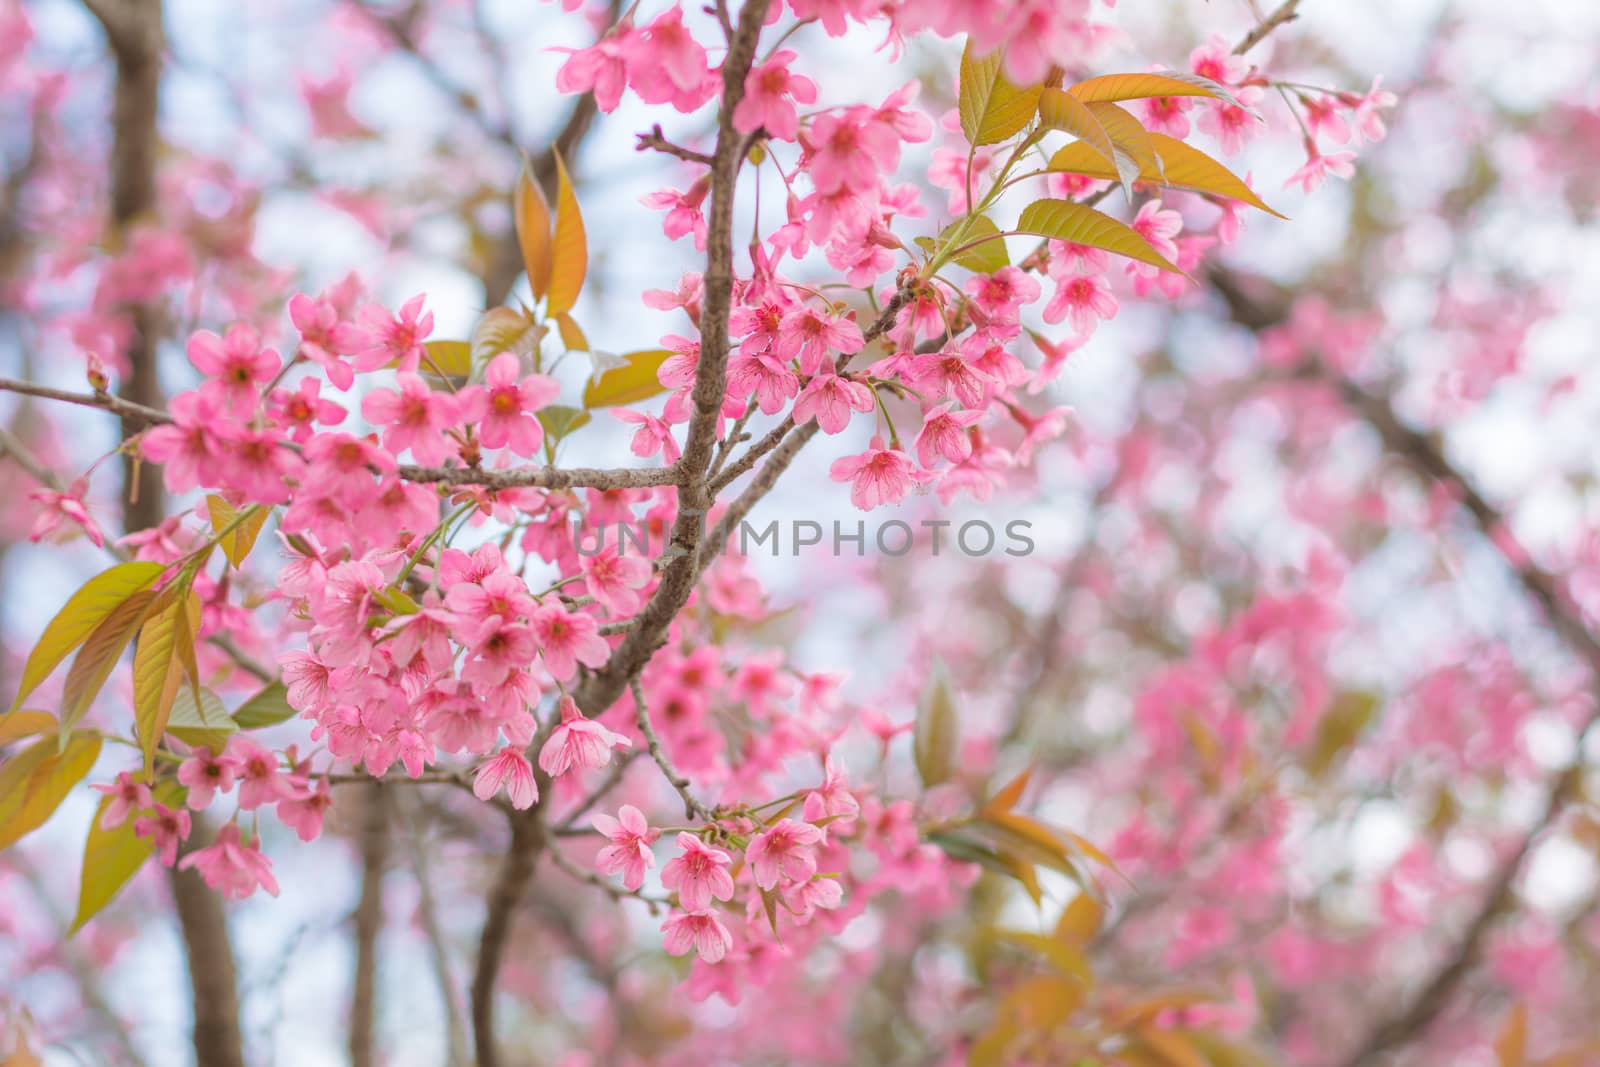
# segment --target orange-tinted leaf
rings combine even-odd
[[[266,521],[270,517],[271,509],[257,506],[241,519],[238,512],[220,495],[212,494],[207,497],[208,512],[214,532],[218,534],[218,543],[230,563],[237,569],[249,555]]]
[[[1088,945],[1099,932],[1104,916],[1104,908],[1089,892],[1079,892],[1064,909],[1056,925],[1053,936],[1058,941],[1081,948]]]
[[[557,316],[573,307],[583,287],[587,269],[587,238],[579,204],[564,162],[558,152],[555,156],[559,178],[559,186],[554,233],[550,251],[551,267],[546,309],[551,316]]]
[[[1099,102],[1086,105],[1110,137],[1114,145],[1133,159],[1137,165],[1139,174],[1148,168],[1160,173],[1162,165],[1149,132],[1134,116],[1116,104]]]
[[[1088,959],[1080,948],[1055,939],[1023,931],[1003,929],[995,931],[996,939],[1028,950],[1042,958],[1064,976],[1080,981],[1086,986],[1093,986],[1094,976]]]
[[[1190,1043],[1182,1032],[1158,1029],[1152,1026],[1140,1027],[1139,1033],[1143,1042],[1171,1067],[1212,1067],[1207,1059]]]
[[[1081,1004],[1084,993],[1082,985],[1070,979],[1052,976],[1040,976],[1028,980],[1009,990],[1002,1000],[999,1010],[1003,1015],[1016,1021],[1026,1030],[1047,1031],[1066,1023]]]
[[[1091,78],[1071,86],[1067,91],[1085,103],[1103,102],[1160,97],[1200,96],[1220,99],[1237,105],[1237,101],[1225,87],[1207,78],[1182,72],[1165,71],[1157,73],[1132,73],[1108,75]]]
[[[1090,207],[1059,199],[1043,199],[1030,204],[1023,211],[1016,227],[1017,231],[1098,248],[1178,273],[1179,269],[1158,252],[1139,234],[1124,224]]]
[[[1010,811],[1022,797],[1031,777],[1032,767],[1026,769],[998,791],[984,805],[984,811],[1004,812]]]
[[[659,367],[674,353],[663,349],[632,352],[621,357],[623,364],[614,366],[591,379],[586,385],[583,396],[583,406],[588,409],[630,405],[648,399],[665,391],[658,378]]]
[[[976,55],[969,40],[964,50],[960,67],[959,92],[959,113],[963,131],[969,142],[976,146],[994,144],[1005,140],[1024,129],[1035,115],[1042,87],[1037,85],[1020,87],[1010,82],[1003,73],[1003,53],[999,49],[983,56]]]
[[[562,313],[557,318],[558,331],[564,346],[570,351],[590,351],[588,339],[576,321],[570,314]]]
[[[518,180],[513,199],[514,223],[524,263],[535,299],[543,298],[549,286],[552,267],[551,228],[551,211],[542,191],[525,162]]]
[[[0,748],[26,737],[54,731],[58,725],[55,716],[48,712],[37,710],[19,710],[0,717]]]
[[[1494,1042],[1494,1046],[1500,1067],[1524,1067],[1526,1060],[1526,1053],[1528,1022],[1528,1014],[1526,1004],[1519,1001],[1509,1012]]]

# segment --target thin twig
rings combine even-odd
[[[679,794],[684,803],[686,816],[691,819],[698,817],[709,823],[715,821],[714,813],[693,795],[689,780],[677,771],[666,754],[650,718],[639,679],[635,677],[630,684],[636,706],[636,724],[646,741],[648,752],[667,780]]]

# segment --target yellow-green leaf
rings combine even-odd
[[[552,267],[551,242],[551,214],[549,204],[526,162],[520,174],[513,198],[514,223],[524,263],[535,299],[543,298],[550,284]]]
[[[64,744],[67,735],[84,715],[117,664],[123,652],[152,610],[158,594],[148,588],[133,593],[115,608],[88,637],[75,657],[64,683],[60,719],[61,738]]]
[[[959,109],[962,128],[969,142],[977,146],[1001,142],[1024,129],[1035,115],[1042,87],[1038,85],[1019,87],[1010,82],[1003,73],[1003,54],[1000,49],[983,56],[975,55],[970,40],[964,50],[960,66]]]
[[[1109,179],[1119,181],[1131,196],[1131,183],[1139,177],[1140,169],[1138,162],[1117,146],[1098,118],[1088,105],[1071,94],[1059,89],[1047,88],[1042,93],[1037,107],[1041,123],[1048,128],[1066,132],[1079,139],[1075,146],[1101,161]]]
[[[254,506],[243,517],[220,495],[212,494],[207,497],[208,511],[213,529],[218,536],[218,543],[230,563],[237,569],[248,556],[271,512],[270,508]]]
[[[163,564],[141,561],[118,564],[93,578],[75,593],[47,626],[25,663],[18,693],[10,710],[15,711],[64,658],[77,649],[106,617],[131,595],[154,584],[166,569]]]
[[[1091,78],[1071,86],[1067,91],[1085,103],[1107,102],[1158,97],[1205,96],[1237,104],[1236,100],[1223,85],[1201,76],[1175,71],[1114,74]]]
[[[1098,102],[1087,105],[1117,148],[1128,155],[1137,165],[1139,174],[1149,167],[1160,173],[1162,165],[1149,132],[1134,116],[1116,104]]]
[[[198,595],[191,589],[149,620],[140,632],[133,663],[133,688],[136,730],[145,759],[147,773],[153,766],[154,754],[167,725],[172,707],[184,675],[183,660],[177,648],[182,630],[191,633],[198,625],[201,607]]]
[[[1280,218],[1286,217],[1262,201],[1244,181],[1215,159],[1182,141],[1163,134],[1151,132],[1149,137],[1161,161],[1161,168],[1141,169],[1136,178],[1140,181],[1239,201]],[[1080,143],[1066,145],[1055,153],[1049,164],[1049,170],[1083,174],[1091,177],[1115,180],[1119,176],[1095,153]]]
[[[233,718],[238,727],[245,730],[259,729],[286,721],[297,714],[297,710],[288,703],[286,686],[280,681],[271,683],[252,696],[235,711]]]
[[[73,787],[84,778],[98,757],[102,742],[99,733],[94,731],[76,731],[68,737],[65,747],[60,749],[52,739],[43,738],[0,766],[0,850],[7,848],[46,821]]]
[[[55,716],[48,712],[37,710],[18,710],[0,717],[0,748],[26,737],[56,731],[57,723]]]
[[[622,356],[623,364],[613,367],[594,377],[587,383],[583,396],[583,407],[590,409],[633,404],[648,399],[665,391],[658,378],[659,367],[674,353],[663,349],[637,351]]]
[[[1321,778],[1357,740],[1374,718],[1379,706],[1379,697],[1372,692],[1351,690],[1339,693],[1319,721],[1315,737],[1304,758],[1303,764],[1307,773],[1314,778]]]
[[[1146,1046],[1156,1053],[1169,1067],[1211,1067],[1207,1059],[1199,1053],[1182,1032],[1157,1028],[1151,1024],[1139,1028],[1139,1035]]]
[[[583,287],[587,268],[587,238],[579,204],[564,162],[558,152],[555,156],[559,179],[556,219],[551,247],[551,268],[546,307],[548,315],[557,316],[573,307]]]
[[[995,930],[997,939],[1028,950],[1042,958],[1064,976],[1072,978],[1090,987],[1094,981],[1092,967],[1080,947],[1030,932],[1006,929]]]
[[[469,342],[454,340],[434,340],[425,342],[427,358],[421,365],[421,369],[436,376],[441,374],[453,379],[459,378],[464,379],[470,375],[472,367],[472,348]]]
[[[1172,272],[1181,273],[1178,268],[1159,253],[1138,233],[1124,224],[1087,206],[1060,199],[1042,199],[1027,206],[1023,211],[1016,228],[1020,232],[1098,248],[1147,263]]]
[[[996,224],[986,216],[978,215],[952,223],[940,236],[939,248],[950,248],[950,258],[961,266],[978,273],[992,273],[1010,264],[1008,250]]]
[[[191,687],[180,689],[174,700],[168,721],[167,731],[189,745],[207,748],[216,753],[226,745],[228,737],[238,730],[237,723],[229,716],[221,699],[209,689],[200,688],[198,703]]]
[[[544,445],[547,455],[553,463],[556,447],[560,441],[592,420],[590,413],[567,405],[549,405],[540,409],[536,414],[544,433]]]
[[[132,878],[153,853],[155,843],[152,837],[138,837],[134,831],[135,816],[131,815],[116,827],[108,830],[101,827],[101,818],[113,798],[107,796],[102,799],[94,815],[85,844],[77,909],[71,930],[75,932],[105,907]],[[151,791],[155,802],[171,809],[181,806],[186,790],[174,781],[165,779]]]
[[[923,785],[931,788],[948,780],[954,774],[959,734],[959,715],[954,694],[943,666],[936,665],[921,700],[913,729],[913,752],[915,764]]]

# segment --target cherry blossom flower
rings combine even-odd
[[[696,835],[682,831],[676,838],[681,854],[662,867],[662,884],[670,891],[676,891],[683,909],[690,912],[700,912],[710,907],[713,900],[724,901],[731,899],[734,892],[734,885],[728,869],[732,858],[724,851],[704,845]]]
[[[682,955],[694,950],[705,963],[714,964],[723,960],[732,947],[732,935],[717,916],[707,911],[674,912],[663,923],[663,946],[672,955]]]
[[[757,885],[764,889],[774,889],[781,879],[798,882],[809,879],[817,869],[814,847],[823,839],[822,831],[811,824],[784,819],[753,838],[746,850],[745,856]]]
[[[373,390],[363,398],[362,412],[369,421],[386,428],[383,434],[383,447],[396,455],[409,449],[419,464],[432,466],[442,463],[450,450],[443,436],[444,431],[462,421],[459,403],[452,395],[432,389],[419,375],[403,372],[398,375],[399,391],[383,388]]]
[[[518,358],[514,353],[503,352],[490,361],[484,371],[483,386],[469,386],[456,398],[459,406],[455,421],[474,424],[481,444],[487,449],[507,448],[515,454],[527,458],[537,455],[543,443],[543,428],[534,413],[556,400],[560,388],[551,378],[537,374],[523,376]]]
[[[848,481],[852,482],[851,501],[861,510],[870,510],[883,504],[899,503],[920,480],[909,458],[899,448],[885,448],[880,437],[875,437],[871,447],[861,454],[842,458],[834,462],[830,468],[830,477],[835,481]]]
[[[423,311],[424,296],[419,294],[406,301],[396,315],[379,305],[371,304],[361,308],[356,323],[342,328],[338,341],[340,348],[352,354],[354,369],[362,372],[375,370],[393,363],[403,372],[414,372],[426,356],[425,340],[433,330],[433,314]]]
[[[796,424],[802,424],[815,418],[820,428],[831,435],[841,432],[848,426],[852,412],[865,413],[874,411],[875,403],[872,390],[864,384],[830,372],[813,377],[800,394],[794,405],[793,416]]]
[[[118,773],[114,782],[110,784],[93,784],[93,788],[109,798],[100,818],[100,829],[109,830],[121,825],[132,815],[153,805],[152,793],[147,783],[136,781],[128,771]]]
[[[473,791],[479,800],[488,801],[504,788],[513,807],[519,810],[526,810],[536,803],[539,795],[532,766],[518,748],[508,745],[489,760],[479,765],[475,772]]]
[[[655,859],[651,846],[660,836],[660,830],[650,827],[641,811],[632,805],[621,805],[616,818],[599,812],[590,817],[593,827],[608,840],[609,844],[601,848],[596,857],[596,866],[604,874],[623,874],[623,886],[630,891],[636,891],[642,886],[647,870],[655,866]]]
[[[274,898],[280,891],[273,874],[270,861],[261,853],[258,839],[244,844],[238,824],[230,821],[220,829],[213,844],[191,852],[178,860],[178,869],[196,869],[209,887],[233,899],[245,899],[261,888]]]
[[[171,867],[177,862],[177,851],[180,843],[188,839],[191,832],[191,817],[188,811],[181,808],[174,810],[158,803],[152,805],[151,814],[134,819],[133,828],[136,837],[152,839],[157,858],[164,866]]]
[[[567,611],[561,604],[549,603],[537,608],[530,620],[545,667],[557,680],[569,679],[575,674],[579,663],[591,667],[598,667],[604,664],[610,652],[609,644],[598,634],[599,624],[591,616]]]
[[[209,807],[217,793],[226,794],[233,789],[239,766],[238,759],[226,754],[214,756],[208,748],[200,747],[179,765],[176,779],[188,789],[186,800],[188,806],[196,810],[203,810]]]
[[[733,121],[735,128],[744,133],[752,133],[763,128],[773,137],[782,141],[794,141],[798,134],[798,115],[795,104],[813,105],[817,97],[816,84],[809,78],[793,73],[788,67],[798,55],[792,50],[782,49],[775,53],[763,64],[752,69],[746,79],[744,95],[734,110]]]
[[[652,575],[651,566],[647,560],[622,554],[617,546],[610,546],[583,561],[584,585],[591,596],[615,616],[626,616],[636,611],[642,600],[641,590],[650,582]]]
[[[47,489],[32,490],[28,495],[30,499],[38,501],[45,506],[37,516],[29,533],[30,542],[37,543],[46,538],[56,539],[58,535],[70,536],[73,528],[81,531],[96,548],[104,547],[104,536],[84,501],[88,486],[87,477],[76,478],[63,493]]]
[[[629,739],[608,729],[598,722],[585,718],[571,696],[563,696],[559,703],[561,719],[541,749],[539,756],[539,766],[548,776],[558,777],[573,769],[599,769],[610,764],[612,757],[611,748],[632,746]]]

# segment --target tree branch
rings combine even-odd
[[[361,864],[361,892],[354,916],[355,967],[354,971],[349,1044],[351,1067],[373,1067],[377,1061],[374,1035],[376,1018],[378,943],[384,920],[383,879],[387,869],[390,845],[388,799],[387,791],[377,784],[361,789],[364,808],[358,839],[358,848]]]

